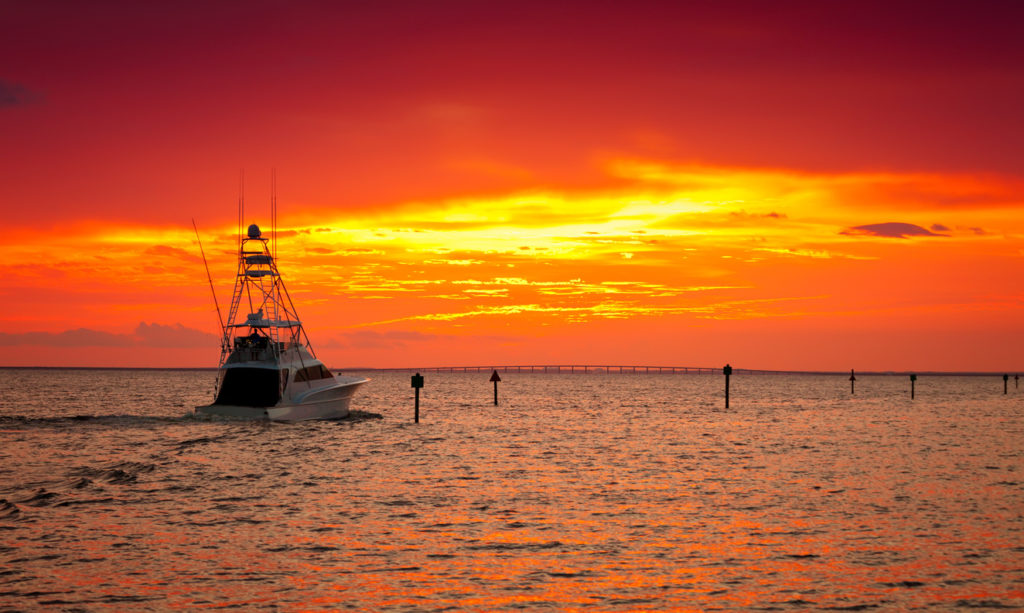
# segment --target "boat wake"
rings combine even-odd
[[[191,414],[179,417],[145,416],[126,414],[111,414],[109,415],[83,415],[40,417],[12,415],[0,417],[0,431],[11,431],[24,428],[41,427],[79,427],[85,425],[105,425],[123,427],[148,427],[161,424],[179,423],[190,419]]]
[[[12,415],[0,416],[0,432],[15,432],[32,428],[58,428],[63,427],[98,426],[151,428],[163,425],[197,423],[240,423],[257,424],[261,423],[280,424],[300,423],[285,421],[254,421],[248,418],[191,412],[176,416],[144,416],[129,414],[83,415],[40,417]],[[356,423],[365,421],[383,419],[383,414],[352,409],[347,416],[337,418],[318,420],[329,423]]]

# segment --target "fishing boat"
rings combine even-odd
[[[221,354],[214,403],[196,408],[199,413],[240,418],[290,421],[345,418],[348,414],[351,399],[358,388],[370,380],[364,378],[333,374],[316,356],[277,268],[276,257],[258,226],[252,223],[239,241],[237,274],[227,320],[222,322]]]

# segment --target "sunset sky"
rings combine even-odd
[[[246,222],[269,227],[270,175],[277,170],[281,269],[319,356],[332,368],[510,364],[630,364],[826,370],[1024,370],[1024,3],[1008,2],[65,2],[0,2],[0,208],[3,214],[1,365],[134,366],[217,366],[218,324],[191,219],[198,225],[222,306],[233,286],[239,173],[245,172]]]

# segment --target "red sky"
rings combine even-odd
[[[795,369],[1024,370],[1021,358],[1024,245],[1024,6],[1011,2],[629,2],[269,2],[0,2],[0,204],[4,217],[2,330],[7,365],[215,366],[217,322],[190,220],[199,224],[222,302],[231,292],[238,172],[245,168],[248,220],[266,225],[271,169],[277,168],[282,269],[318,353],[331,367],[519,363],[619,363]]]

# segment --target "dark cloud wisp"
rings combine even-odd
[[[82,328],[57,332],[35,332],[13,333],[0,332],[0,346],[97,347],[132,347],[136,346],[153,347],[217,347],[219,340],[215,335],[178,324],[168,325],[142,323],[138,325],[133,334],[119,334]]]
[[[852,227],[839,233],[843,235],[854,236],[869,236],[891,238],[904,238],[920,236],[929,237],[945,237],[950,235],[937,233],[917,225],[898,222],[886,222],[888,223],[871,224]],[[932,229],[938,229],[944,227],[936,224]]]
[[[35,102],[40,99],[40,95],[29,90],[21,85],[0,79],[0,108],[7,107],[21,106]]]

